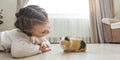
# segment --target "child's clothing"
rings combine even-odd
[[[32,42],[36,40],[35,39],[39,40],[40,43],[40,39],[35,37],[34,38],[31,42],[30,37],[25,34],[18,29],[14,29],[12,30],[0,32],[0,50],[11,50],[11,55],[14,57],[24,57],[29,56],[40,53],[42,52],[39,50],[40,46],[33,43],[35,42]],[[44,42],[47,42],[49,44],[48,40],[46,39],[44,39]],[[43,41],[42,39],[41,42]]]
[[[1,44],[1,31],[0,33],[0,51],[4,51],[4,48]]]

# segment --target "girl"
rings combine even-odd
[[[39,7],[35,5],[30,5],[26,7],[20,9],[18,13],[16,13],[17,22],[16,20],[15,25],[16,29],[14,29],[7,31],[0,32],[0,50],[9,51],[11,50],[11,55],[14,57],[24,57],[29,56],[40,53],[45,52],[51,50],[50,48],[50,44],[46,38],[45,37],[50,31],[49,32],[50,27],[49,25],[48,16],[45,10],[44,9]]]

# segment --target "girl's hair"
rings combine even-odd
[[[19,12],[16,13],[17,22],[16,20],[15,25],[15,27],[19,29],[23,32],[29,36],[33,35],[31,34],[33,33],[29,31],[37,24],[45,24],[49,22],[48,20],[48,16],[45,10],[44,9],[39,7],[40,6],[34,5],[30,5],[28,6],[27,6],[23,8],[20,9]],[[26,30],[27,30],[27,31],[26,32]]]

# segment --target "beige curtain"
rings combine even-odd
[[[17,0],[17,12],[18,12],[20,8],[24,7],[28,2],[30,0]]]
[[[91,32],[92,36],[91,34],[92,40],[92,42],[95,43],[102,43],[107,42],[105,37],[104,30],[102,24],[102,20],[101,22],[102,18],[112,18],[114,15],[114,11],[113,0],[89,0],[90,4],[90,11],[91,25]]]

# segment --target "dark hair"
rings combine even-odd
[[[19,29],[23,32],[29,36],[31,36],[33,34],[29,30],[31,30],[36,24],[44,24],[50,22],[48,21],[48,16],[46,12],[44,9],[39,7],[39,6],[36,5],[30,5],[20,9],[19,12],[16,13],[16,18],[17,18],[17,21],[15,22],[15,27]],[[28,30],[28,31],[25,31],[25,30]],[[29,31],[29,32],[28,31]]]

